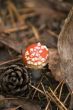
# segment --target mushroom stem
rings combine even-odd
[[[43,74],[43,73],[42,69],[31,69],[30,67],[29,72],[29,73],[31,77],[31,83],[35,84],[39,81]]]
[[[36,84],[37,84],[37,83],[41,78],[43,75],[46,75],[46,73],[48,70],[48,63],[47,65],[40,69],[36,69],[30,68],[28,70],[29,75],[31,78],[31,83]]]

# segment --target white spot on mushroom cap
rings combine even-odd
[[[39,43],[37,43],[38,46],[42,46],[41,45],[40,41]]]
[[[41,48],[38,46],[36,46],[35,49],[38,50]]]
[[[29,56],[25,56],[26,60],[28,57]]]
[[[46,63],[42,63],[41,67],[42,65],[42,67],[46,65]]]
[[[31,64],[31,61],[27,61],[27,64]]]
[[[48,57],[48,53],[46,56],[46,60]]]
[[[44,46],[41,46],[41,49],[44,49]]]
[[[35,47],[34,50],[35,51],[37,51]]]
[[[30,63],[31,64],[33,65],[33,62],[31,60]]]
[[[28,60],[30,60],[30,57],[24,57]]]
[[[38,57],[41,55],[37,53],[36,54],[35,56]]]
[[[36,57],[33,59],[36,61],[39,59]]]
[[[34,57],[33,59],[32,57],[32,61],[35,61]]]
[[[40,47],[42,48],[40,49],[46,49],[48,52],[48,48],[44,45]]]
[[[45,45],[45,48],[48,52],[48,49]]]
[[[42,62],[38,61],[40,62],[37,62],[38,65],[41,65]]]
[[[35,66],[38,65],[36,61],[34,64]]]
[[[39,56],[39,60],[43,59],[42,58],[42,56]]]
[[[45,62],[45,58],[42,58],[41,61],[44,62]]]
[[[34,51],[31,55],[31,56],[35,56],[36,53]]]
[[[44,50],[39,50],[39,53],[42,53],[43,51]]]
[[[25,53],[25,56],[29,55],[29,52],[27,50]]]
[[[33,48],[30,48],[30,52],[33,52]]]

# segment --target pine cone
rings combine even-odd
[[[6,68],[3,73],[1,77],[1,84],[2,92],[7,94],[8,95],[23,96],[25,96],[27,92],[28,88],[29,78],[28,73],[25,67],[21,64],[14,64],[16,65],[12,65]]]

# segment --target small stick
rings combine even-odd
[[[0,67],[1,66],[11,63],[21,60],[22,56],[17,57],[19,58],[15,58],[11,60],[3,62],[4,63],[0,63]]]

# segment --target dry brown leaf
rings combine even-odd
[[[60,69],[60,61],[57,49],[49,49],[49,58],[48,63],[49,69],[50,69],[52,74],[56,80],[60,81],[63,80],[63,74]]]

